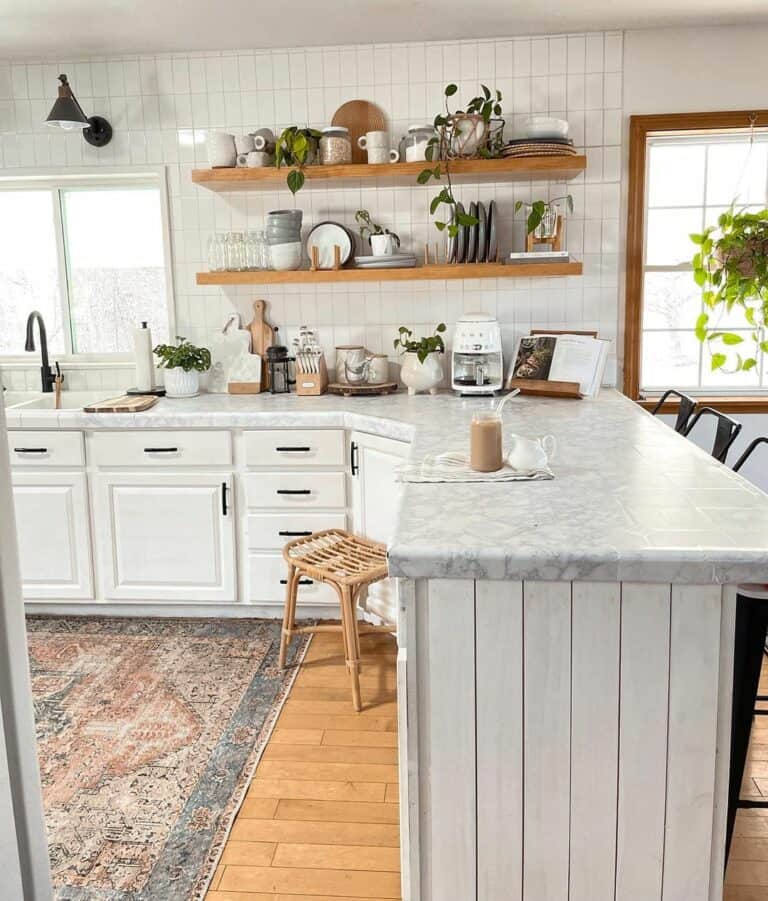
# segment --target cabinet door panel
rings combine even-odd
[[[93,588],[86,477],[84,473],[52,473],[41,471],[36,473],[18,472],[13,473],[13,487],[23,592],[24,599],[77,600],[93,599]]]
[[[142,474],[100,475],[98,488],[99,520],[96,527],[101,536],[104,559],[104,596],[116,600],[165,600],[203,602],[235,600],[235,574],[231,477],[214,474]]]
[[[354,432],[352,438],[356,451],[357,473],[353,480],[355,531],[371,539],[385,543],[390,540],[395,525],[401,492],[401,485],[396,480],[396,470],[408,456],[409,445],[400,441]]]

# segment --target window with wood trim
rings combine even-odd
[[[702,310],[701,289],[694,283],[691,261],[697,249],[688,236],[716,223],[719,215],[733,203],[737,209],[763,209],[768,207],[768,111],[632,116],[630,122],[630,154],[624,370],[624,392],[633,398],[646,397],[672,387],[700,395],[768,397],[768,355],[758,352],[758,365],[748,371],[730,374],[712,370],[708,347],[695,336],[696,320]],[[740,309],[724,316],[719,325],[734,332],[750,330]]]

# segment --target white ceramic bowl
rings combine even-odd
[[[272,268],[279,271],[296,270],[301,266],[303,246],[301,242],[271,245],[269,249]]]
[[[525,137],[538,139],[555,138],[563,139],[568,137],[569,125],[566,120],[551,117],[541,116],[532,116],[525,120],[523,127]]]

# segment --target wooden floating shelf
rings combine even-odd
[[[586,171],[586,155],[564,155],[520,158],[455,160],[451,162],[451,177],[457,183],[499,181],[570,180]],[[307,166],[304,170],[307,187],[332,180],[355,180],[373,183],[378,186],[414,184],[419,173],[430,164],[420,161],[371,165],[367,164],[321,165]],[[192,182],[214,191],[263,190],[285,186],[285,179],[290,167],[262,167],[258,168],[221,168],[192,170]]]
[[[406,268],[375,269],[365,268],[353,268],[334,270],[308,270],[276,271],[272,270],[211,272],[197,273],[197,284],[225,286],[276,284],[314,284],[340,282],[404,281],[443,280],[485,278],[554,277],[582,275],[582,262],[570,261],[565,263],[522,263],[506,265],[499,263],[437,264]]]

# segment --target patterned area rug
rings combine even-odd
[[[277,664],[280,630],[277,622],[260,620],[195,620],[53,617],[30,617],[27,621],[41,773],[56,899],[73,901],[185,901],[202,897],[253,771],[296,670],[281,672]],[[295,643],[297,660],[303,655],[307,643]]]

